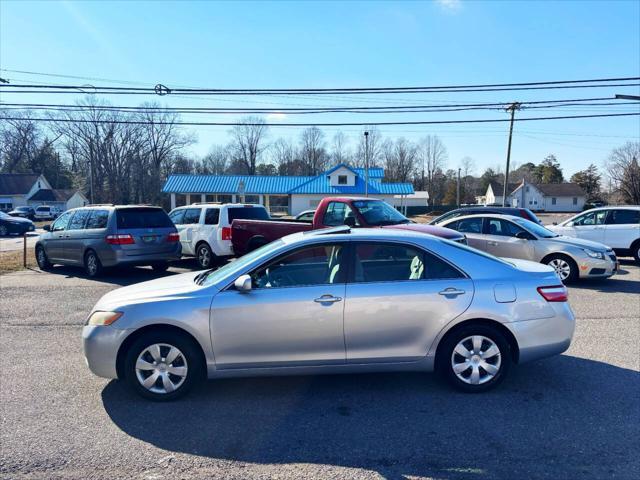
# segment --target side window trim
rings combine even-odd
[[[404,282],[444,281],[449,280],[469,279],[470,277],[461,269],[444,258],[432,251],[424,248],[424,247],[415,243],[389,240],[372,241],[360,240],[350,242],[350,246],[347,252],[348,256],[348,260],[347,285],[391,283]],[[426,255],[430,255],[448,266],[459,273],[461,277],[443,278],[424,278],[423,272],[423,278],[417,279],[395,280],[369,281],[355,281],[355,266],[356,250],[357,246],[362,244],[380,244],[397,245],[405,247],[410,247],[415,249],[422,253],[424,259]]]

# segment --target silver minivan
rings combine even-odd
[[[181,255],[181,247],[177,230],[164,210],[158,207],[142,206],[130,206],[96,205],[65,211],[52,225],[43,227],[48,231],[40,237],[35,247],[36,259],[41,270],[47,270],[54,264],[82,266],[89,277],[94,277],[100,274],[103,267],[111,267],[121,265],[151,265],[155,271],[167,270],[169,261],[179,259]]]

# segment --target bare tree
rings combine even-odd
[[[380,165],[383,141],[382,136],[378,129],[376,127],[366,130],[369,132],[367,141],[366,142],[364,133],[360,138],[356,152],[353,159],[354,166],[362,168],[366,166],[367,142],[368,144],[368,153],[369,167],[375,167]]]
[[[237,163],[243,166],[246,174],[255,175],[258,159],[265,147],[263,140],[267,134],[267,127],[264,120],[260,117],[245,117],[240,125],[235,126],[231,131],[232,143],[231,143],[234,159]]]
[[[328,157],[325,146],[324,133],[318,127],[311,127],[302,131],[301,137],[300,156],[300,160],[306,165],[306,175],[317,175],[326,169]]]
[[[436,182],[440,183],[440,177],[444,175],[442,172],[448,159],[448,156],[446,148],[438,136],[434,135],[429,135],[421,140],[420,151],[422,163],[422,188],[427,190],[430,199],[432,199],[432,204],[435,204],[436,195]]]
[[[277,168],[280,175],[300,175],[304,172],[296,172],[293,168],[296,157],[296,149],[291,141],[280,138],[270,147],[271,161]]]
[[[203,159],[202,162],[202,173],[206,174],[221,175],[225,173],[228,167],[230,154],[228,146],[214,145]]]
[[[628,142],[622,146],[613,150],[609,156],[605,164],[607,172],[614,186],[620,193],[625,202],[636,205],[640,203],[640,168],[639,164],[640,152],[640,142]]]
[[[347,138],[342,131],[337,131],[334,135],[332,140],[331,157],[332,162],[336,165],[342,163],[349,163],[350,157],[347,145]]]
[[[4,119],[0,120],[0,168],[5,172],[22,172],[31,161],[36,151],[40,135],[38,127],[34,121],[26,119],[21,113],[11,111],[11,117],[19,119],[11,120]]]
[[[382,150],[382,157],[384,162],[385,176],[389,181],[400,182],[408,182],[412,180],[415,172],[416,166],[418,149],[414,144],[402,137],[393,142],[389,139],[383,143]]]

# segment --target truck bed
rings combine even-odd
[[[232,226],[232,242],[234,254],[240,256],[258,247],[285,236],[294,233],[313,230],[313,223],[292,219],[270,220],[260,220],[238,219],[233,221]]]

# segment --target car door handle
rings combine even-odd
[[[319,303],[333,303],[341,301],[342,299],[341,297],[337,297],[330,295],[322,295],[321,297],[314,299],[314,302]]]
[[[498,242],[491,241],[487,241],[488,245],[497,246],[498,246]]]
[[[451,287],[449,287],[442,291],[438,292],[440,295],[447,296],[456,296],[461,295],[467,293],[463,290],[458,289]]]

